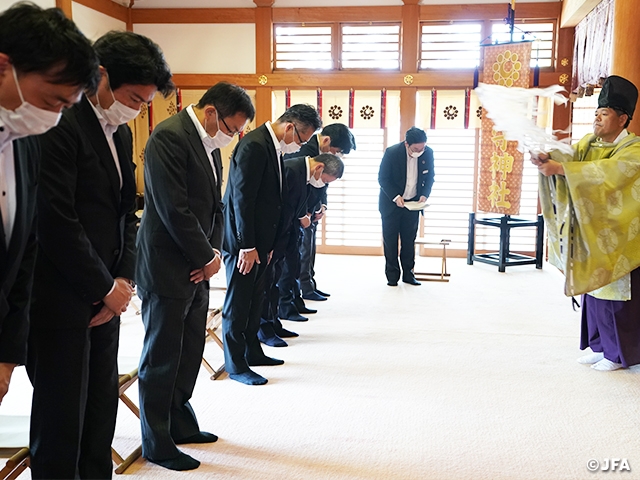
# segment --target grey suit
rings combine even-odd
[[[214,219],[220,201],[218,185],[198,132],[187,111],[187,109],[157,125],[147,144],[145,154],[145,207],[137,239],[138,258],[136,269],[136,278],[142,302],[142,315],[146,331],[139,371],[141,417],[144,457],[155,460],[174,459],[179,453],[175,442],[196,434],[200,431],[195,415],[189,403],[195,383],[204,347],[205,329],[209,295],[209,286],[207,280],[196,284],[190,281],[190,272],[201,268],[213,259],[212,237],[214,233]]]

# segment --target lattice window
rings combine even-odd
[[[400,69],[400,25],[395,25],[365,25],[361,26],[351,25],[341,25],[342,38],[341,51],[341,68],[346,69],[364,68],[379,69]]]
[[[593,127],[594,115],[598,105],[598,97],[601,89],[597,89],[592,96],[585,96],[576,100],[572,105],[572,126],[571,131],[572,143],[576,143],[587,134],[593,134]]]
[[[329,69],[333,68],[332,53],[332,26],[307,25],[303,26],[293,26],[277,25],[275,29],[275,69]]]
[[[555,26],[555,22],[541,22],[539,23],[520,23],[516,24],[514,32],[513,41],[529,40],[533,40],[531,56],[531,68],[537,65],[542,68],[553,66],[554,60]],[[509,26],[503,23],[496,23],[492,25],[492,34],[491,38],[492,42],[497,42],[501,43],[510,41],[510,37]]]
[[[420,69],[429,69],[466,68],[475,68],[480,62],[481,24],[477,23],[458,23],[448,24],[422,24]]]

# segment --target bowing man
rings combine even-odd
[[[294,337],[298,335],[285,329],[278,318],[279,289],[277,283],[282,271],[282,264],[288,253],[298,254],[298,243],[300,228],[309,228],[312,222],[311,218],[313,214],[308,212],[308,201],[312,188],[311,183],[326,185],[342,177],[344,170],[344,164],[340,158],[332,154],[321,154],[313,158],[309,157],[295,158],[283,161],[287,188],[281,218],[281,226],[272,257],[267,269],[267,278],[264,304],[258,337],[262,343],[270,346],[279,347],[288,346],[282,337]]]
[[[59,125],[41,137],[42,161],[38,197],[38,251],[34,278],[31,328],[27,369],[34,387],[31,421],[31,470],[34,478],[110,478],[112,473],[111,448],[118,404],[118,377],[117,362],[120,316],[126,309],[132,294],[135,262],[135,203],[136,189],[132,156],[132,135],[127,123],[137,116],[143,103],[151,102],[157,90],[166,95],[173,90],[170,71],[158,46],[146,37],[130,32],[113,31],[99,38],[94,45],[100,64],[101,79],[96,93],[87,91],[79,103],[64,112]]]
[[[89,42],[73,23],[58,9],[41,9],[33,4],[16,4],[0,14],[0,191],[0,372],[0,403],[7,392],[14,367],[27,362],[27,342],[29,326],[29,310],[36,243],[34,224],[37,179],[40,159],[40,149],[36,138],[27,136],[43,134],[58,123],[62,109],[78,102],[85,88],[94,89],[98,81],[98,60]]]
[[[210,88],[196,105],[192,105],[157,125],[148,141],[145,153],[145,206],[138,236],[138,255],[136,273],[139,294],[142,299],[142,317],[146,330],[139,372],[143,457],[171,470],[190,470],[198,467],[200,462],[178,449],[177,444],[216,442],[217,435],[201,431],[190,403],[204,349],[206,321],[209,302],[209,280],[221,267],[221,254],[214,246],[218,233],[215,219],[220,205],[221,165],[213,159],[220,156],[219,149],[228,145],[256,114],[248,93],[238,86],[222,82]]]
[[[267,379],[251,370],[250,366],[279,365],[284,361],[265,356],[257,337],[265,289],[265,273],[275,245],[284,201],[283,193],[286,187],[281,154],[292,153],[299,150],[321,126],[322,122],[316,110],[308,105],[300,104],[290,107],[275,123],[267,122],[242,138],[232,156],[224,202],[225,214],[225,234],[223,244],[223,250],[228,289],[223,307],[223,328],[225,367],[231,378],[247,385],[261,385],[267,383]]]
[[[423,130],[413,127],[405,133],[405,141],[387,148],[381,162],[378,179],[380,186],[379,205],[382,221],[383,243],[386,266],[385,271],[389,286],[396,286],[401,275],[400,266],[402,266],[402,282],[412,285],[420,285],[413,273],[415,261],[415,249],[414,245],[419,222],[419,211],[411,211],[405,208],[405,201],[414,201],[425,202],[430,194],[434,180],[434,161],[432,149],[426,146],[427,136]],[[400,265],[398,261],[398,236],[401,244]]]

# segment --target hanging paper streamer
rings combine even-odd
[[[319,87],[317,90],[317,111],[320,117],[322,118],[323,106],[322,102],[323,100],[322,91]]]
[[[387,94],[386,89],[383,88],[381,91],[381,103],[380,124],[380,128],[385,130],[386,126],[386,114]]]
[[[354,128],[354,110],[355,94],[353,89],[349,89],[349,128]]]
[[[436,88],[432,89],[431,104],[431,110],[430,129],[433,130],[436,128],[436,118],[437,110],[436,112],[437,104],[437,93]]]
[[[291,107],[291,91],[288,89],[286,89],[285,92],[285,108],[288,109]]]
[[[565,153],[572,154],[573,150],[567,143],[560,141],[536,124],[536,119],[538,115],[536,97],[551,98],[556,105],[566,104],[568,99],[559,92],[567,91],[562,86],[556,85],[543,89],[535,88],[508,88],[498,85],[490,85],[481,83],[475,91],[479,98],[487,117],[493,121],[496,130],[501,130],[506,140],[517,142],[519,151],[546,152],[557,149]]]

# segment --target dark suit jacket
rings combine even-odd
[[[0,220],[0,363],[26,364],[27,341],[29,326],[29,310],[36,246],[34,218],[36,201],[36,192],[40,150],[38,141],[34,136],[13,141],[14,163],[15,167],[17,208],[10,244],[6,247],[5,236],[2,222]]]
[[[275,248],[278,255],[284,254],[286,249],[296,245],[300,227],[298,219],[307,214],[307,203],[309,195],[310,187],[307,182],[307,176],[306,157],[284,160],[284,176],[286,180],[286,188],[284,194],[284,200],[280,222],[280,226]]]
[[[163,121],[154,130],[145,148],[145,207],[139,230],[137,243],[138,255],[136,270],[136,280],[143,289],[171,298],[190,298],[197,285],[189,280],[191,271],[201,268],[214,258],[214,254],[211,241],[214,230],[214,218],[220,202],[219,187],[216,183],[211,165],[195,125],[185,109],[178,114]],[[216,172],[221,181],[221,170]]]
[[[215,214],[214,225],[214,229],[211,243],[215,249],[222,252],[222,245],[224,233],[224,217],[221,188],[222,187],[223,171],[221,153],[219,149],[215,149],[212,154],[217,176],[217,194],[219,199]]]
[[[38,195],[38,237],[39,249],[35,267],[32,312],[32,326],[39,328],[86,328],[91,318],[102,306],[100,302],[112,288],[115,276],[133,279],[135,260],[135,182],[132,158],[132,135],[128,126],[121,125],[113,136],[122,175],[122,189],[113,157],[105,136],[95,113],[87,98],[83,96],[82,101],[64,112],[59,125],[40,137],[42,152],[41,174]]]
[[[310,187],[308,201],[307,212],[312,214],[319,210],[321,206],[327,204],[327,191],[328,185],[323,186],[325,187],[319,189],[312,186]],[[282,157],[286,160],[295,158],[308,156],[313,158],[317,156],[321,153],[319,147],[317,135],[313,135],[307,143],[308,144],[303,145],[299,151],[295,153],[285,155]],[[311,217],[313,220],[313,215]]]
[[[379,209],[382,215],[387,215],[394,212],[398,208],[393,199],[398,195],[402,196],[405,189],[407,178],[407,154],[404,142],[400,143],[387,148],[381,162],[378,179],[381,188],[379,198]],[[425,151],[417,160],[417,191],[416,198],[422,196],[429,197],[434,180],[434,164],[433,151],[430,147],[425,147]]]
[[[228,181],[224,199],[225,221],[224,250],[234,256],[238,256],[241,249],[256,248],[261,259],[265,259],[269,252],[273,249],[278,232],[283,201],[280,185],[279,171],[284,169],[276,154],[272,139],[266,125],[262,125],[242,138],[234,151],[231,160]],[[286,179],[282,178],[282,189],[286,188]]]

